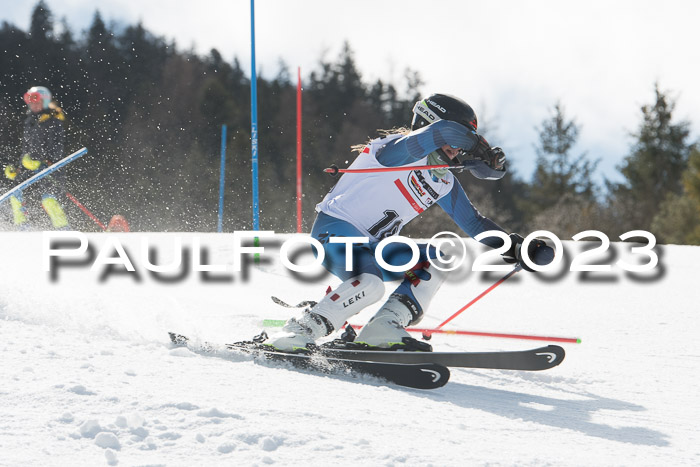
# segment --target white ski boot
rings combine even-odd
[[[354,342],[372,347],[397,350],[432,351],[431,345],[411,337],[404,328],[412,324],[417,324],[421,320],[433,297],[446,278],[447,273],[432,267],[428,264],[420,265],[407,273],[406,278],[390,297],[387,301],[355,338]]]
[[[408,296],[394,292],[382,307],[362,329],[355,339],[355,343],[377,348],[397,350],[403,349],[408,350],[419,350],[430,351],[430,346],[412,338],[404,328],[420,315],[414,301]]]
[[[309,346],[315,344],[315,340],[331,333],[333,329],[328,320],[317,314],[307,310],[301,317],[289,319],[282,328],[282,332],[274,335],[262,344],[276,350],[296,353],[309,351]]]
[[[382,279],[372,274],[364,273],[345,281],[334,290],[329,293],[311,309],[304,312],[302,316],[288,320],[281,332],[269,338],[262,344],[278,350],[288,352],[304,352],[309,350],[309,345],[315,344],[316,339],[329,335],[335,330],[341,328],[348,318],[356,314],[366,307],[378,301],[383,296],[385,288]]]

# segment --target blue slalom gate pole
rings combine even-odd
[[[259,208],[258,185],[258,133],[257,110],[257,97],[255,47],[255,29],[254,0],[251,0],[251,136],[252,158],[252,199],[253,221],[253,230],[259,230]],[[256,242],[257,247],[257,237]]]
[[[225,165],[226,159],[225,155],[226,151],[226,142],[227,128],[226,124],[222,124],[221,143],[221,151],[220,174],[219,199],[218,222],[217,230],[220,234],[223,230],[223,221],[224,199],[225,173]]]
[[[81,157],[87,153],[86,147],[79,150],[50,166],[28,179],[13,188],[0,196],[0,203],[4,202],[7,199],[17,192],[22,190],[55,171]]]

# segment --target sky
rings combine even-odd
[[[403,87],[406,67],[421,73],[424,93],[451,93],[473,105],[492,145],[502,146],[518,174],[528,180],[534,171],[537,130],[560,101],[567,115],[580,126],[579,141],[573,152],[600,160],[596,178],[621,181],[617,168],[629,151],[641,119],[640,106],[653,103],[655,82],[676,100],[675,120],[691,122],[691,141],[700,137],[700,85],[700,57],[697,50],[697,21],[700,16],[700,3],[674,0],[661,3],[649,1],[510,1],[403,1],[363,0],[342,3],[325,0],[258,0],[255,5],[257,70],[263,77],[274,77],[283,59],[294,77],[299,66],[304,79],[316,68],[321,56],[332,62],[346,40],[354,51],[356,63],[366,83],[381,79]],[[180,50],[192,48],[203,54],[216,47],[229,62],[237,56],[246,71],[250,71],[250,4],[249,0],[153,1],[131,0],[45,0],[57,22],[64,17],[75,34],[87,29],[97,9],[108,24],[127,25],[141,21],[148,31],[175,41]],[[27,30],[36,0],[0,0],[0,19]]]

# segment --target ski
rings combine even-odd
[[[256,357],[260,357],[265,361],[288,363],[297,368],[310,370],[328,374],[336,374],[354,376],[367,375],[376,377],[397,385],[420,389],[435,389],[443,386],[448,382],[450,375],[449,369],[443,365],[435,363],[376,362],[327,356],[318,352],[306,354],[281,352],[267,349],[253,342],[243,342],[232,344],[226,344],[223,349],[230,352],[248,354]],[[220,352],[220,346],[204,343],[198,346],[193,346],[188,337],[170,332],[170,338],[172,343],[178,346],[185,346],[200,353],[210,353],[214,354]]]
[[[555,345],[549,345],[544,347],[527,350],[514,351],[470,352],[412,352],[368,350],[347,348],[321,347],[319,353],[330,358],[335,358],[392,363],[416,364],[421,363],[434,363],[448,367],[533,371],[538,371],[552,368],[560,364],[566,355],[562,347]]]
[[[538,371],[550,369],[558,365],[564,360],[565,352],[562,347],[555,345],[550,345],[533,349],[516,351],[466,352],[440,352],[373,350],[353,342],[356,335],[352,326],[345,327],[348,337],[344,334],[341,338],[327,343],[319,347],[316,351],[327,357],[366,361],[413,364],[418,363],[435,363],[448,367],[454,367],[492,369],[530,371]]]

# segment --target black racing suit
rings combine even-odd
[[[29,112],[24,122],[24,130],[22,140],[22,150],[20,164],[22,172],[18,178],[19,183],[63,158],[64,154],[65,131],[64,126],[65,116],[60,108],[47,108],[38,113]],[[63,188],[64,183],[62,174],[54,173],[44,182],[43,193],[58,198],[65,192]],[[33,170],[25,163],[27,156],[33,161],[39,162],[38,167]]]

